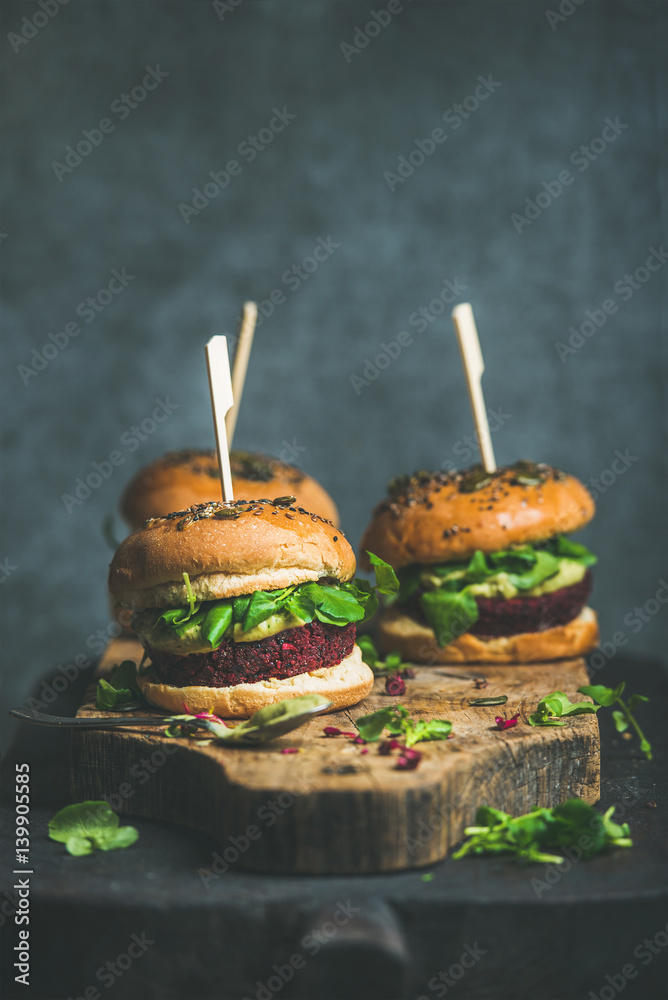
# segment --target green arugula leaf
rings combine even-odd
[[[96,707],[102,710],[109,711],[120,706],[143,701],[143,696],[139,688],[137,680],[137,668],[134,661],[126,660],[117,665],[112,672],[109,682],[103,678],[99,678],[96,693]]]
[[[452,723],[448,720],[433,719],[435,720],[419,720],[412,724],[411,720],[406,720],[407,725],[404,730],[406,737],[406,746],[411,747],[417,743],[423,741],[443,740],[449,736],[452,730]]]
[[[561,719],[565,717],[596,713],[600,707],[589,702],[571,703],[567,695],[561,691],[557,691],[543,698],[538,704],[536,712],[531,714],[528,719],[530,726],[555,726],[566,725]]]
[[[392,705],[355,720],[355,724],[361,737],[368,742],[377,742],[385,729],[393,736],[405,736],[406,747],[410,747],[419,742],[424,741],[442,740],[448,737],[452,729],[452,723],[447,720],[412,720],[407,709],[401,705]]]
[[[372,668],[378,663],[380,659],[379,654],[373,641],[368,634],[357,635],[356,643],[360,650],[365,663]]]
[[[495,809],[486,805],[482,805],[478,809],[475,816],[475,823],[479,826],[486,826],[490,827],[498,825],[506,825],[511,818],[510,814]]]
[[[392,724],[396,719],[395,708],[399,706],[389,706],[355,720],[355,725],[358,730],[360,736],[368,742],[377,742],[388,724]]]
[[[74,856],[81,856],[93,853],[96,850],[108,851],[128,847],[138,839],[138,831],[132,826],[119,827],[119,819],[106,801],[89,801],[70,805],[60,810],[49,822],[48,827],[50,840],[65,843],[67,851]]]
[[[438,645],[442,647],[450,643],[459,636],[470,629],[478,617],[478,608],[474,596],[465,590],[454,593],[439,589],[423,593],[420,599],[420,603],[426,617],[435,634]]]
[[[322,621],[335,624],[343,624],[353,621],[359,621],[364,618],[365,610],[354,595],[348,591],[333,587],[312,583],[305,585],[305,591],[308,597],[313,601],[316,617]]]
[[[385,658],[381,657],[371,637],[367,634],[357,635],[356,643],[361,651],[363,660],[372,670],[376,676],[384,676],[404,670],[410,669],[410,664],[403,661],[401,655],[396,651],[388,653]]]
[[[520,573],[508,572],[509,579],[520,592],[530,590],[556,574],[559,570],[560,560],[546,551],[536,551],[535,556],[535,561],[532,567]]]
[[[243,625],[244,618],[252,596],[250,593],[245,595],[241,595],[232,599],[233,611],[233,620],[236,625],[238,623]]]
[[[291,593],[293,588],[285,588],[274,591],[257,591],[252,594],[244,615],[242,626],[244,631],[252,629],[273,615],[279,612],[288,594],[288,589]]]
[[[622,682],[614,689],[599,685],[579,687],[578,691],[589,695],[602,706],[609,707],[617,703],[621,708],[613,710],[612,714],[616,729],[620,733],[627,731],[630,727],[634,730],[640,741],[640,748],[648,760],[653,760],[651,745],[645,736],[633,714],[634,707],[650,700],[646,696],[635,694],[630,696],[626,703],[622,698],[627,683]]]
[[[376,586],[377,591],[384,594],[391,595],[396,594],[399,588],[399,581],[392,566],[373,553],[366,551],[375,572]]]
[[[557,727],[561,727],[566,725],[566,722],[559,718],[553,717],[536,712],[538,713],[531,713],[528,717],[529,725],[534,726]]]
[[[548,546],[550,551],[557,556],[576,560],[588,567],[596,564],[597,558],[592,552],[583,545],[563,535],[558,535],[549,541]]]
[[[315,616],[315,605],[307,593],[297,587],[287,598],[284,605],[285,609],[290,613],[306,623],[312,622]]]
[[[233,607],[230,601],[221,601],[212,605],[207,612],[201,627],[201,632],[204,639],[210,644],[212,649],[215,649],[222,641],[225,634],[232,623],[233,613]]]
[[[612,714],[617,732],[622,733],[626,731],[629,727],[629,723],[624,713],[620,710],[613,710]]]
[[[611,706],[615,700],[615,693],[613,689],[599,685],[583,686],[578,689],[579,692],[589,696],[601,706]]]
[[[183,577],[186,590],[188,605],[187,609],[180,608],[176,609],[170,609],[161,616],[166,623],[172,625],[183,625],[188,621],[199,608],[199,604],[195,599],[188,573],[184,572]]]

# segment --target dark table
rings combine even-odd
[[[59,998],[215,998],[219,1000],[313,1000],[483,998],[525,1000],[584,998],[654,1000],[667,996],[668,948],[665,865],[668,798],[665,779],[665,734],[666,676],[658,662],[616,655],[596,676],[595,682],[612,685],[626,678],[629,689],[651,696],[640,717],[656,753],[651,763],[615,732],[609,710],[601,711],[602,761],[601,810],[617,803],[616,818],[630,824],[635,847],[557,869],[490,859],[445,860],[426,871],[364,877],[274,877],[243,872],[235,864],[209,878],[198,870],[212,869],[219,846],[209,838],[181,827],[136,819],[141,838],[131,849],[81,858],[68,857],[63,846],[46,839],[47,819],[68,801],[68,734],[23,726],[5,762],[3,824],[3,996],[52,1000]],[[29,761],[32,775],[30,936],[31,974],[29,987],[15,983],[13,965],[19,929],[14,923],[13,778],[15,761]],[[80,677],[49,709],[55,713],[73,715],[89,677]]]

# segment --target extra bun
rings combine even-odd
[[[265,706],[286,699],[308,694],[321,694],[332,702],[331,712],[356,704],[370,693],[374,682],[373,673],[362,659],[360,649],[355,645],[351,654],[335,666],[311,671],[283,679],[271,678],[253,683],[243,683],[229,687],[175,686],[159,683],[149,667],[148,671],[139,677],[139,685],[149,704],[181,714],[185,703],[191,713],[210,711],[224,718],[248,717]]]
[[[443,648],[438,646],[432,629],[394,608],[390,609],[382,618],[379,625],[379,639],[384,652],[398,651],[404,659],[418,663],[441,664],[464,663],[494,663],[498,664],[539,662],[585,655],[597,645],[599,638],[597,618],[592,609],[586,606],[579,615],[569,623],[542,631],[485,639],[467,632]]]
[[[121,514],[133,530],[140,528],[147,519],[187,508],[193,504],[222,499],[219,477],[217,454],[214,450],[190,449],[168,453],[139,471],[127,486],[120,503]],[[235,495],[244,499],[257,499],[288,495],[294,495],[301,506],[339,524],[338,510],[332,499],[319,483],[292,465],[265,455],[233,450],[230,457]]]
[[[362,567],[369,569],[367,550],[381,557],[396,569],[412,563],[433,563],[469,560],[477,549],[487,553],[500,550],[512,545],[541,541],[556,534],[575,531],[589,522],[594,514],[594,503],[587,489],[575,478],[551,467],[527,462],[519,462],[489,475],[479,468],[462,473],[418,473],[412,477],[402,476],[390,484],[388,498],[378,506],[360,544]]]
[[[354,552],[340,530],[321,517],[295,505],[291,496],[271,501],[210,502],[154,519],[122,542],[112,560],[109,576],[109,589],[116,600],[134,607],[186,606],[187,595],[182,573],[188,573],[196,599],[208,601],[325,578],[347,581],[354,576],[356,566]]]

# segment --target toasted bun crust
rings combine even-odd
[[[139,471],[125,489],[120,506],[122,516],[134,531],[148,519],[189,507],[193,504],[222,499],[216,451],[191,449],[168,453]],[[339,524],[339,514],[333,500],[318,482],[292,465],[264,455],[233,450],[230,457],[235,496],[245,499],[271,498],[286,495],[294,495],[301,506]]]
[[[354,576],[356,566],[354,552],[340,530],[321,517],[291,503],[289,497],[273,501],[210,502],[154,519],[122,542],[112,560],[109,576],[109,589],[117,600],[132,607],[168,607],[188,604],[183,572],[188,573],[197,600],[213,600],[325,578],[347,581]]]
[[[495,663],[499,664],[537,662],[583,655],[592,650],[600,640],[596,615],[591,608],[585,607],[579,615],[569,623],[539,632],[524,633],[485,640],[470,633],[465,633],[442,649],[437,645],[433,631],[427,626],[393,608],[384,613],[379,625],[379,638],[382,649],[387,652],[397,650],[406,660],[418,663]]]
[[[484,552],[496,551],[512,545],[544,540],[558,533],[568,533],[583,527],[594,516],[594,503],[588,491],[576,478],[546,466],[535,466],[529,463],[517,463],[489,475],[474,470],[464,473],[419,473],[410,479],[404,477],[390,485],[390,496],[377,507],[360,543],[361,565],[369,570],[367,550],[381,557],[396,569],[411,563],[431,563],[468,560],[478,548]]]
[[[253,683],[244,683],[225,688],[191,686],[179,687],[158,683],[150,670],[139,678],[139,685],[148,702],[157,707],[170,710],[176,714],[182,714],[184,702],[192,713],[209,710],[224,718],[248,717],[264,706],[289,698],[307,694],[321,694],[333,702],[330,712],[354,705],[367,696],[373,687],[374,677],[371,670],[362,659],[360,649],[354,645],[353,652],[336,666],[320,669],[283,679],[273,678]]]

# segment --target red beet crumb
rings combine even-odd
[[[422,752],[412,749],[404,749],[402,753],[398,758],[395,765],[395,769],[404,770],[413,770],[417,768],[420,762],[422,756]]]
[[[367,747],[363,747],[360,751],[361,754],[368,754],[369,751]]]
[[[386,693],[392,696],[400,696],[405,694],[406,686],[402,677],[398,673],[387,677],[385,685]]]
[[[488,682],[486,678],[475,678],[474,682],[475,688],[479,690],[488,687]]]
[[[341,735],[347,737],[357,737],[358,734],[355,732],[344,731],[332,726],[328,726],[323,729],[325,736],[329,737],[333,737]]]
[[[286,747],[288,748],[284,748],[280,751],[281,753],[282,754],[292,754],[300,752],[300,748],[294,747]]]
[[[495,718],[496,728],[502,731],[514,727],[518,724],[519,712],[509,719],[506,719],[500,716]]]
[[[382,755],[389,755],[395,749],[405,749],[398,739],[384,740],[380,745],[378,751]]]
[[[359,735],[354,738],[352,742],[355,744],[361,745],[365,745],[367,742],[364,738]]]

